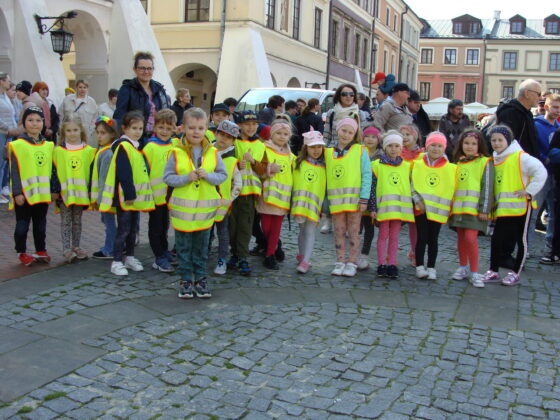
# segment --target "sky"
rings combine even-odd
[[[543,19],[553,13],[560,15],[560,9],[557,0],[533,2],[525,0],[447,0],[404,0],[419,17],[426,19],[450,19],[465,14],[469,14],[481,19],[492,19],[495,10],[501,10],[501,19],[508,19],[516,14],[519,14],[528,19]]]

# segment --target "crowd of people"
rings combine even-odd
[[[21,264],[51,261],[45,246],[48,203],[54,203],[61,216],[61,236],[66,262],[89,258],[80,245],[83,210],[99,210],[105,230],[105,242],[92,257],[112,260],[110,272],[120,277],[145,268],[134,256],[140,213],[148,212],[148,238],[154,257],[152,268],[181,275],[179,298],[210,297],[207,267],[213,234],[218,242],[214,273],[220,276],[233,269],[246,276],[251,274],[250,255],[262,257],[265,268],[276,271],[286,257],[280,238],[284,218],[288,216],[299,225],[295,270],[303,275],[311,269],[316,232],[328,233],[333,228],[336,259],[331,275],[351,277],[371,264],[369,256],[376,229],[377,277],[398,278],[397,255],[401,226],[408,225],[409,257],[419,279],[436,280],[440,228],[446,224],[457,233],[458,267],[452,277],[456,280],[469,280],[476,288],[495,281],[511,287],[518,284],[528,250],[527,235],[541,201],[547,202],[550,252],[540,262],[551,264],[560,262],[560,230],[554,216],[554,206],[558,212],[558,164],[560,160],[560,95],[546,96],[543,116],[527,118],[542,94],[538,83],[529,79],[520,85],[518,98],[500,106],[495,118],[479,131],[462,113],[462,101],[450,101],[448,114],[441,118],[438,131],[432,131],[418,94],[389,74],[376,73],[377,93],[375,106],[351,84],[341,84],[334,93],[334,107],[322,118],[318,99],[287,101],[274,95],[259,113],[249,110],[235,113],[236,99],[230,98],[214,105],[209,116],[202,109],[192,106],[188,90],[179,89],[173,105],[161,84],[153,79],[153,56],[139,52],[134,59],[135,77],[109,93],[109,101],[98,108],[88,93],[87,81],[79,80],[58,109],[48,100],[49,88],[44,82],[12,84],[7,74],[0,74],[0,128],[3,154],[0,178],[16,217],[15,246]],[[485,274],[479,273],[478,235],[491,234],[491,257]],[[32,222],[35,253],[27,252],[27,235]],[[167,242],[170,224],[176,232],[174,247]],[[498,267],[509,267],[509,273],[500,279]],[[253,235],[257,241],[254,249],[249,247]]]

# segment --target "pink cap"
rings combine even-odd
[[[440,144],[445,148],[447,145],[447,140],[444,134],[436,131],[429,134],[427,137],[425,147],[426,145],[426,149],[430,144],[438,143],[436,144]]]
[[[368,126],[370,127],[365,128],[363,132],[363,136],[372,135],[378,137],[379,137],[381,133],[379,129],[373,126]]]
[[[315,131],[312,126],[311,128],[310,126],[310,131],[302,134],[304,138],[304,145],[309,147],[310,146],[319,145],[326,146],[324,142],[323,136],[319,131]]]
[[[356,120],[354,118],[346,117],[339,121],[338,122],[336,125],[336,130],[338,131],[342,126],[347,125],[351,126],[356,132],[358,129],[358,124]]]

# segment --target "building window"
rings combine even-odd
[[[397,14],[394,15],[393,25],[393,29],[396,33],[397,29]]]
[[[374,16],[374,17],[379,18],[379,0],[373,0]]]
[[[469,26],[469,34],[477,34],[479,31],[479,26],[478,22],[471,22]]]
[[[476,96],[477,84],[475,83],[466,83],[465,86],[465,95],[464,99],[465,103],[471,103],[476,101]]]
[[[453,25],[453,33],[458,34],[462,34],[463,30],[462,22],[455,22]]]
[[[445,49],[444,56],[444,64],[449,65],[456,65],[457,63],[457,50],[455,49]]]
[[[468,65],[479,65],[479,50],[477,49],[467,49],[466,54],[466,60],[465,64]]]
[[[318,8],[315,8],[315,20],[314,41],[314,47],[316,48],[320,48],[321,42],[321,32],[322,14],[322,10]]]
[[[503,65],[503,70],[516,70],[517,64],[517,52],[504,52]]]
[[[386,26],[390,27],[390,10],[388,7],[386,10]]]
[[[275,25],[275,16],[276,4],[276,0],[266,0],[265,3],[266,22],[266,26],[271,29],[274,29]]]
[[[186,22],[209,21],[209,6],[210,0],[189,0],[186,2],[185,19]]]
[[[349,37],[350,39],[350,28],[345,26],[344,31],[343,53],[343,60],[348,62]]]
[[[515,34],[520,34],[524,32],[523,23],[522,21],[512,21],[510,24],[510,33]]]
[[[453,83],[444,83],[443,86],[443,96],[448,99],[454,99],[454,90],[455,84]]]
[[[560,71],[560,53],[551,53],[550,56],[549,67],[549,71]]]
[[[300,27],[301,5],[301,0],[294,0],[293,22],[293,38],[298,39],[299,39]]]
[[[335,57],[339,56],[338,55],[338,48],[339,28],[339,22],[335,21],[333,21],[332,25],[331,51],[331,55]]]
[[[433,49],[424,49],[424,47],[421,51],[421,64],[432,64],[433,62]]]
[[[360,54],[361,40],[361,36],[358,34],[355,35],[354,55],[354,63],[355,65],[359,65]]]
[[[431,83],[429,82],[421,82],[420,85],[420,97],[422,101],[428,101],[430,100],[431,92]]]
[[[510,99],[513,98],[514,87],[512,86],[503,86],[502,89],[502,98],[506,99]]]
[[[559,30],[559,22],[557,21],[548,21],[546,24],[546,28],[545,30],[546,34],[558,34]]]
[[[369,41],[366,37],[363,41],[362,60],[362,68],[368,68],[368,47]]]
[[[387,73],[387,65],[388,57],[388,53],[385,49],[384,51],[384,55],[383,68],[383,72],[386,73]]]

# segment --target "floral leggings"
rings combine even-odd
[[[332,216],[334,231],[336,252],[337,262],[350,262],[356,264],[360,248],[360,239],[359,232],[362,213],[357,211],[355,212],[346,212],[334,214]],[[350,247],[349,252],[348,261],[346,258],[346,233],[348,233]]]
[[[61,234],[63,246],[63,250],[66,251],[71,250],[75,248],[79,248],[82,228],[82,215],[84,207],[77,205],[72,205],[67,207],[62,203],[60,204],[61,226]]]

